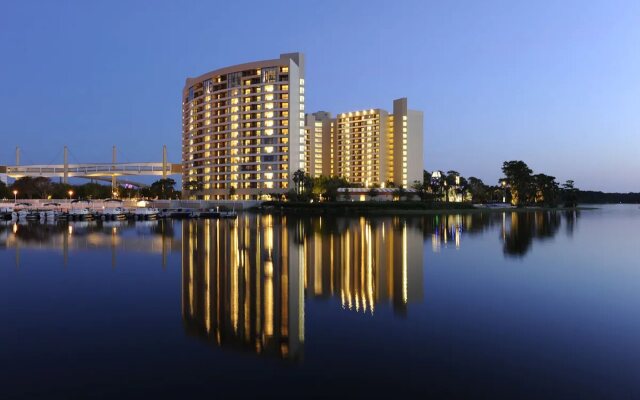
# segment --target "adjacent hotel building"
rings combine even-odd
[[[305,144],[305,158],[308,173],[313,176],[342,176],[352,183],[366,187],[374,185],[384,186],[387,182],[392,182],[397,186],[407,187],[415,181],[423,181],[423,115],[421,111],[409,110],[407,98],[394,100],[392,113],[378,108],[341,113],[334,118],[327,112],[320,112],[306,115],[305,124],[306,131]]]
[[[253,62],[219,69],[194,78],[188,78],[182,93],[182,139],[183,197],[207,200],[228,199],[232,196],[241,199],[252,199],[271,193],[285,193],[291,185],[292,172],[306,167],[304,161],[304,59],[301,53],[281,54],[277,59]]]
[[[395,99],[391,113],[380,108],[341,113],[333,117],[330,113],[323,111],[305,115],[304,58],[300,53],[281,54],[277,59],[253,62],[220,69],[187,80],[182,93],[182,136],[183,198],[210,200],[231,199],[257,199],[273,193],[286,193],[293,186],[293,173],[300,168],[312,176],[341,176],[353,183],[365,186],[379,185],[383,187],[389,182],[405,187],[423,179],[423,112],[408,109],[407,98]]]

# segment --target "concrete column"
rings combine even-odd
[[[20,147],[16,147],[15,154],[15,158],[16,160],[15,165],[18,166],[20,165]]]
[[[115,193],[115,192],[117,188],[117,182],[116,175],[114,174],[112,174],[112,194]],[[116,158],[116,153],[117,151],[116,146],[113,146],[112,151],[112,164],[113,162],[112,168],[116,169],[115,168]]]
[[[64,146],[64,168],[63,179],[63,183],[68,184],[68,150],[67,146]]]
[[[162,170],[163,168],[162,175],[162,179],[166,179],[168,171],[167,170],[167,154],[166,145],[163,145],[163,149]]]

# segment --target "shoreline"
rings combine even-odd
[[[476,208],[472,207],[450,208],[424,208],[380,207],[372,207],[353,205],[332,204],[317,206],[309,205],[297,207],[292,205],[272,205],[265,207],[257,207],[246,210],[248,212],[264,214],[301,214],[324,215],[405,215],[409,216],[413,215],[417,216],[422,215],[479,214],[486,213],[521,213],[541,211],[547,212],[552,211],[558,211],[562,212],[571,211],[585,211],[598,209],[598,207],[589,206],[567,207],[555,207],[489,208]]]

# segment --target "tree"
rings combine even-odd
[[[505,176],[505,180],[510,188],[511,196],[511,203],[517,206],[521,206],[529,202],[531,197],[532,179],[531,175],[533,171],[522,161],[505,161],[502,166],[502,170]]]
[[[41,199],[45,199],[51,194],[52,185],[49,178],[41,177],[23,177],[16,180],[11,187],[11,191],[16,190],[18,191],[20,197],[25,198],[32,199],[36,198]]]
[[[462,198],[463,194],[466,189],[467,181],[462,177],[461,177],[460,173],[454,170],[448,170],[445,179],[446,200],[450,201],[453,196],[454,201],[458,201],[458,197]]]
[[[426,188],[430,183],[431,179],[431,173],[425,170],[423,170],[423,186],[424,184]]]
[[[191,180],[186,183],[185,188],[189,191],[193,192],[194,191],[198,191],[202,190],[203,186],[202,182],[200,182],[195,180]]]
[[[298,194],[302,194],[302,185],[304,180],[305,174],[303,170],[301,169],[297,169],[293,174],[293,178],[292,178],[295,185],[295,189]]]
[[[9,198],[13,196],[11,192],[7,186],[3,181],[0,181],[0,199],[5,199]]]
[[[299,197],[299,196],[296,190],[296,189],[291,188],[293,189],[289,189],[285,194],[285,198],[289,201],[298,201]]]
[[[398,187],[395,191],[394,189],[393,195],[394,199],[398,200],[399,201],[403,200],[403,197],[406,197],[406,191],[404,188],[400,187]]]
[[[230,186],[228,191],[229,199],[232,199],[236,194],[236,188],[234,186]]]
[[[302,182],[303,194],[306,196],[311,196],[314,186],[314,180],[310,175],[306,174],[303,177]]]
[[[53,199],[62,199],[67,198],[70,190],[74,190],[74,193],[78,193],[77,188],[69,184],[61,183],[51,183],[51,190],[50,194]]]
[[[482,203],[486,202],[490,200],[489,188],[481,179],[474,177],[469,177],[468,182],[468,189],[471,196],[473,202]]]
[[[567,180],[562,186],[563,190],[565,206],[568,207],[577,207],[577,200],[578,190],[575,186],[573,180]]]
[[[150,197],[161,199],[172,199],[175,195],[175,180],[170,178],[162,179],[153,182],[149,188]],[[193,181],[188,182],[188,187],[194,188],[189,190],[199,190],[199,182]]]
[[[425,200],[427,192],[427,187],[424,182],[425,181],[421,182],[416,180],[412,183],[411,188],[414,189],[422,200]]]
[[[535,203],[550,206],[555,206],[557,202],[559,186],[555,179],[555,177],[543,174],[537,174],[532,176],[533,184],[535,192]]]
[[[282,200],[284,194],[276,192],[271,192],[273,193],[269,193],[268,195],[272,201],[281,200]]]
[[[378,196],[379,193],[377,189],[376,188],[372,188],[368,191],[368,195],[370,199],[373,199]]]
[[[430,178],[429,183],[429,187],[432,193],[435,194],[438,200],[442,201],[445,194],[446,182],[444,173],[438,170],[433,172]]]
[[[85,184],[73,187],[74,186],[62,187],[66,190],[61,198],[67,197],[68,190],[73,190],[77,198],[92,199],[103,199],[112,197],[112,191],[110,185],[104,185],[96,183],[90,182]]]
[[[335,176],[331,177],[321,176],[313,179],[313,193],[320,195],[324,200],[331,201],[336,201],[338,196],[338,188],[347,188],[351,186],[348,181],[342,177]]]

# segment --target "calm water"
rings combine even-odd
[[[84,222],[55,225],[0,224],[0,398],[41,397],[155,397],[207,396],[211,397],[304,396],[364,397],[383,396],[513,398],[640,398],[640,209],[636,206],[605,206],[599,209],[572,213],[507,213],[399,218],[306,218],[244,214],[236,221]]]

